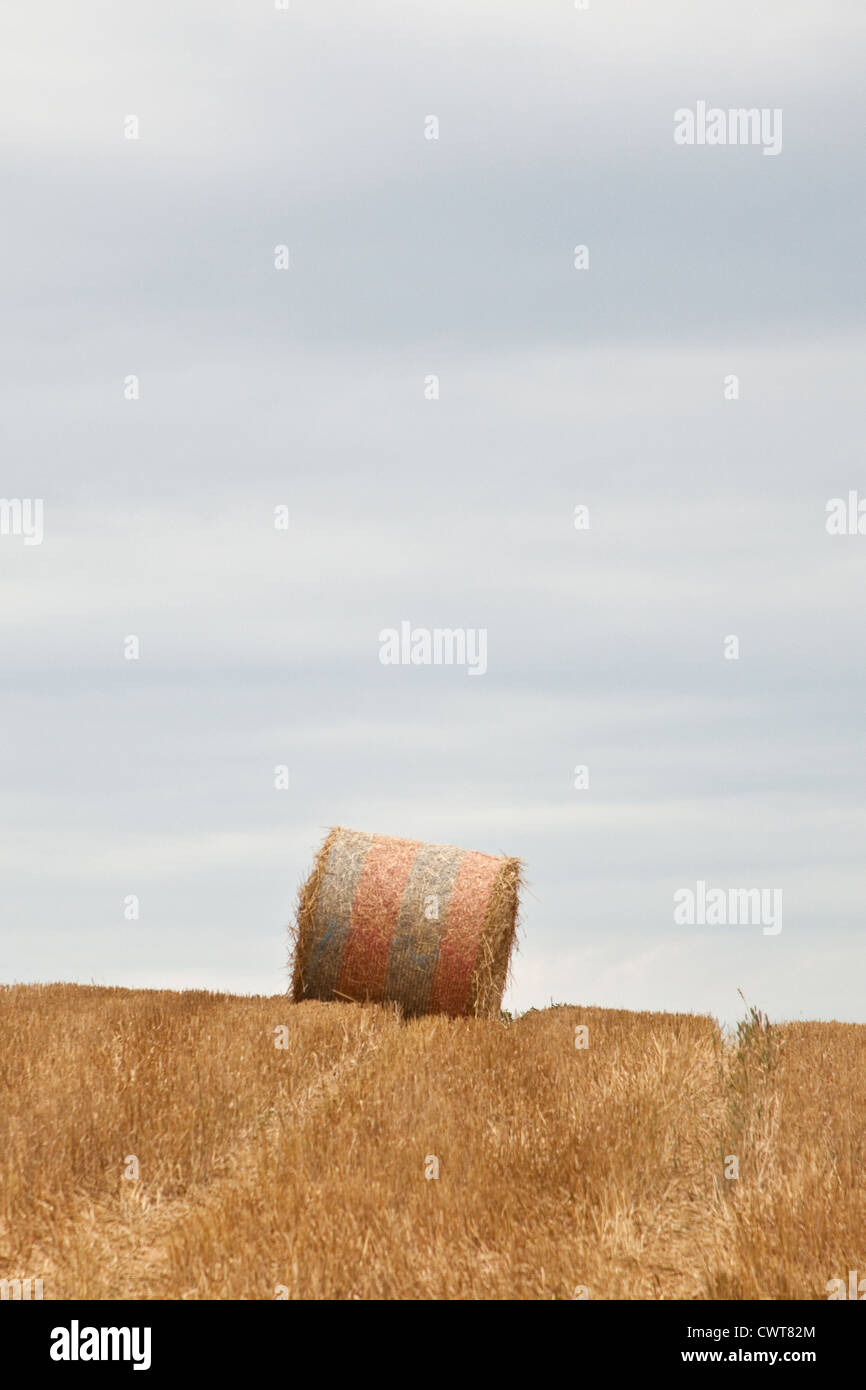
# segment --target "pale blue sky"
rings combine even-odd
[[[865,11],[858,2],[746,4],[503,2],[258,4],[160,0],[146,6],[40,4],[1,16],[0,144],[7,201],[2,238],[4,444],[0,496],[44,498],[45,543],[0,535],[0,635],[4,652],[0,733],[0,978],[277,992],[285,987],[285,924],[324,827],[333,823],[523,856],[530,882],[510,1006],[549,1001],[739,1014],[738,987],[773,1016],[865,1019],[863,724],[865,538],[826,535],[825,501],[866,485],[863,432]],[[488,629],[488,673],[380,665],[378,632],[401,623]],[[675,146],[673,111],[697,103],[783,109],[783,151]],[[784,929],[674,927],[673,892],[696,883],[784,890]],[[291,270],[273,270],[274,245],[290,245]],[[123,638],[140,636],[141,661],[123,661]],[[590,790],[573,790],[574,764],[590,766]],[[590,506],[590,531],[573,530],[575,504]],[[123,920],[125,895],[140,896],[141,920]],[[740,661],[722,659],[726,634],[740,636]],[[127,374],[141,377],[141,400],[122,399]],[[590,246],[590,270],[572,268],[575,244]],[[291,509],[287,535],[271,526],[278,503]],[[726,374],[740,376],[740,400],[723,399]],[[286,763],[291,787],[273,790],[273,766]],[[440,400],[423,399],[427,374],[440,375]],[[140,117],[140,140],[122,138],[127,114]],[[439,115],[440,140],[424,140],[426,115]]]

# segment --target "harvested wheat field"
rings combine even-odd
[[[435,1016],[407,1020],[383,1006],[56,985],[0,988],[0,1163],[0,1278],[43,1277],[45,1298],[327,1299],[826,1298],[828,1280],[865,1267],[866,1027],[802,1022],[776,1029],[756,1014],[727,1042],[711,1018],[559,1006],[500,1021]],[[731,1154],[739,1161],[738,1179],[724,1174]],[[587,1047],[574,1046],[578,1026],[588,1028]]]

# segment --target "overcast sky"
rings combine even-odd
[[[568,0],[289,0],[170,0],[132,6],[49,2],[2,11],[2,498],[44,500],[43,543],[1,533],[0,978],[280,993],[286,986],[286,923],[325,827],[335,824],[522,856],[529,882],[509,1007],[568,1002],[739,1015],[738,988],[772,1016],[866,1020],[864,681],[866,535],[828,535],[825,504],[856,489],[864,499],[864,167],[866,12],[860,0],[732,0],[724,5]],[[487,668],[382,665],[379,632],[406,619],[415,626],[487,630]],[[783,927],[674,925],[673,894],[702,880],[710,887],[783,890]],[[781,110],[782,151],[768,158],[760,145],[676,145],[674,111],[698,106]],[[575,245],[589,247],[589,268],[575,270]],[[589,507],[589,530],[574,529],[577,505]],[[289,790],[274,787],[276,765],[289,767]],[[589,788],[575,789],[575,765],[589,767]]]

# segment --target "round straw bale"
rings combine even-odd
[[[313,871],[300,890],[294,936],[292,995],[296,1002],[309,999],[397,1002],[406,1015],[435,1014],[490,1016],[499,1012],[516,930],[521,865],[519,859],[487,855],[454,847],[336,828],[330,830],[315,859]]]

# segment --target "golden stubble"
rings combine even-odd
[[[802,1022],[773,1028],[759,1014],[731,1040],[707,1017],[558,1006],[509,1019],[401,1018],[396,1008],[269,998],[54,985],[0,988],[0,1277],[43,1277],[45,1298],[341,1298],[572,1299],[584,1289],[590,1298],[821,1298],[829,1279],[865,1271],[866,1027]],[[588,1028],[586,1048],[574,1046],[577,1026]]]

